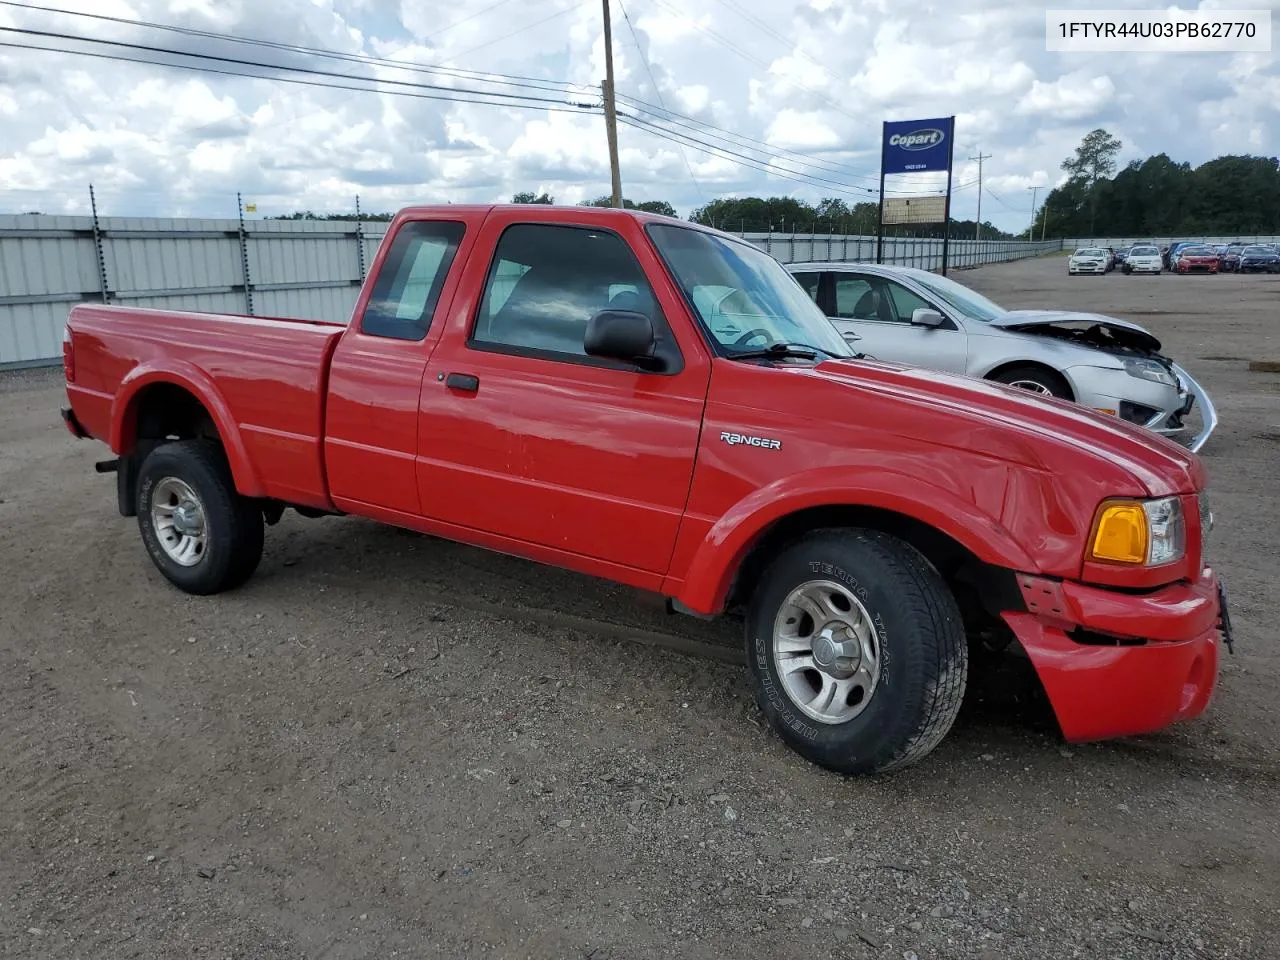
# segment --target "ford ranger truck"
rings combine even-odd
[[[83,304],[71,308],[65,335],[66,423],[73,436],[103,441],[115,455],[97,469],[115,472],[119,514],[137,518],[144,550],[177,588],[203,596],[243,585],[263,556],[264,530],[290,508],[305,516],[354,515],[604,578],[661,595],[674,612],[740,620],[757,703],[776,734],[806,759],[847,775],[896,769],[925,757],[949,732],[966,688],[973,641],[1020,646],[1037,671],[1068,741],[1141,734],[1203,713],[1216,686],[1220,644],[1231,642],[1218,577],[1204,559],[1210,520],[1205,469],[1196,455],[1143,429],[1071,404],[991,382],[861,358],[778,261],[741,239],[676,219],[617,209],[454,205],[407,208],[394,217],[347,324]]]

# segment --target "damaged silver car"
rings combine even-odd
[[[1161,353],[1161,341],[1136,323],[1101,315],[1066,311],[1008,310],[956,281],[921,269],[886,265],[823,262],[787,264],[787,268],[845,337],[856,342],[857,350],[877,359],[966,374],[1077,402],[1183,441],[1193,451],[1199,451],[1217,425],[1217,415],[1209,397],[1185,369]],[[1199,404],[1200,430],[1187,440],[1187,418]]]

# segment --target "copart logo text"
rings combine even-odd
[[[888,142],[890,146],[895,146],[907,151],[916,151],[929,149],[938,145],[944,140],[945,134],[940,130],[931,128],[917,130],[906,134],[895,134],[890,137]]]

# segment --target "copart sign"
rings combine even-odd
[[[909,121],[886,122],[883,126],[882,171],[885,175],[929,171],[947,171],[951,166],[954,117]]]

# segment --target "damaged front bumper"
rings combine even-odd
[[[1122,370],[1089,366],[1073,366],[1063,371],[1075,391],[1078,402],[1176,440],[1198,453],[1218,425],[1218,417],[1212,400],[1200,384],[1182,367],[1171,361],[1166,361],[1176,383],[1158,382],[1132,377]],[[1188,440],[1182,437],[1189,429],[1186,419],[1198,405],[1202,422],[1199,431]]]
[[[1201,430],[1185,445],[1193,452],[1198,452],[1216,428],[1218,421],[1216,410],[1210,398],[1199,383],[1183,368],[1175,362],[1172,367],[1179,382],[1178,389],[1181,406],[1169,416],[1162,412],[1146,425],[1156,432],[1168,435],[1180,434],[1186,430],[1184,419],[1199,404],[1202,422]]]
[[[1023,574],[1018,579],[1027,609],[1001,614],[1036,669],[1066,740],[1085,741],[1150,733],[1202,714],[1211,702],[1218,681],[1220,646],[1232,642],[1223,593],[1216,573],[1206,566],[1195,581],[1173,584],[1150,593],[1137,594]]]

